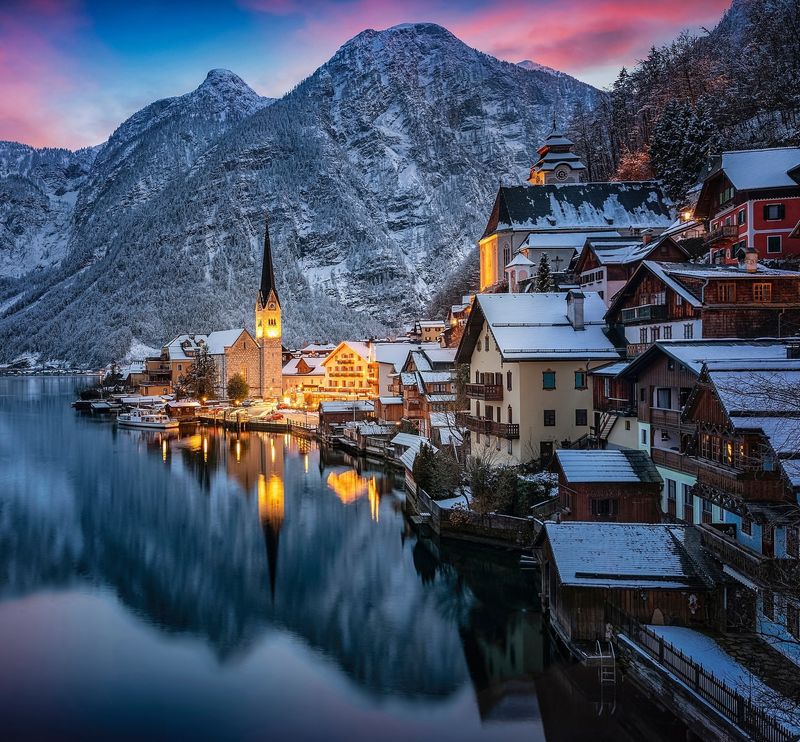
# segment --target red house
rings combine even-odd
[[[695,211],[695,217],[709,221],[709,230],[706,240],[712,263],[736,263],[738,250],[754,246],[760,259],[800,259],[800,237],[794,227],[800,222],[800,147],[780,148],[724,152],[704,182]]]

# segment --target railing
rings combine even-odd
[[[708,525],[702,524],[698,526],[701,534],[701,541],[704,546],[718,556],[722,562],[733,568],[758,581],[764,579],[767,575],[767,566],[770,558],[751,550],[726,536],[718,529]]]
[[[632,358],[641,354],[645,351],[650,347],[651,343],[628,343],[626,349],[627,357]]]
[[[561,510],[560,500],[558,496],[556,496],[531,506],[530,511],[531,516],[539,520],[544,520]]]
[[[705,245],[709,245],[722,240],[734,239],[737,238],[739,233],[738,226],[734,225],[725,225],[709,231],[704,241]]]
[[[456,415],[457,424],[466,428],[471,431],[495,436],[508,439],[519,439],[519,425],[515,424],[503,423],[476,417],[464,412],[458,412]]]
[[[722,498],[729,497],[760,500],[782,500],[785,496],[785,486],[781,479],[774,473],[746,472],[700,457],[694,458],[697,467],[698,486],[710,490],[717,490]]]
[[[652,425],[663,426],[680,427],[680,422],[681,412],[678,410],[655,408],[650,408],[650,421]]]
[[[647,304],[631,308],[623,309],[621,313],[621,319],[623,323],[632,322],[642,320],[657,320],[666,319],[667,315],[667,304]]]
[[[615,605],[606,603],[606,621],[643,650],[660,665],[674,674],[701,698],[758,742],[794,742],[798,737],[767,714],[762,706],[741,695],[673,645]]]
[[[470,383],[465,385],[465,390],[466,396],[475,399],[493,401],[498,401],[503,399],[503,389],[502,385],[492,384],[474,384]]]
[[[510,424],[491,421],[488,421],[487,433],[506,439],[519,439],[519,424]]]
[[[692,458],[679,452],[653,447],[651,450],[651,458],[655,464],[664,466],[693,476],[697,476],[697,468],[696,461]]]

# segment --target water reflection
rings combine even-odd
[[[32,723],[68,712],[79,717],[62,723],[88,724],[105,708],[104,736],[153,735],[155,729],[140,727],[151,714],[163,713],[157,730],[210,738],[238,728],[238,738],[263,738],[263,730],[306,737],[324,727],[329,739],[376,736],[400,740],[422,735],[461,739],[543,738],[535,681],[546,652],[531,574],[519,571],[515,557],[441,545],[417,538],[402,515],[398,476],[370,462],[320,448],[308,440],[264,433],[232,433],[201,427],[178,434],[115,428],[112,423],[77,415],[67,406],[75,382],[67,379],[0,379],[0,656],[16,658],[0,667],[0,713]],[[137,647],[125,653],[125,676],[137,679],[133,688],[121,683],[118,664],[108,662],[97,637],[107,637],[114,647]],[[116,717],[130,707],[132,695],[146,711],[142,718]],[[279,702],[271,706],[255,700],[257,687]],[[37,688],[28,717],[22,689]],[[191,722],[162,709],[191,709]],[[71,670],[61,687],[57,667]],[[309,688],[314,688],[313,714],[309,716]],[[43,665],[51,671],[41,677],[34,668]]]

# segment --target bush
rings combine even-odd
[[[241,373],[236,373],[229,381],[227,387],[227,393],[229,398],[235,401],[240,402],[249,395],[249,387],[246,380]]]

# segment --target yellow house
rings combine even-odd
[[[469,443],[472,455],[484,457],[494,465],[519,464],[534,460],[549,460],[554,450],[567,441],[573,442],[589,433],[593,403],[588,371],[620,357],[605,332],[605,305],[598,295],[572,291],[533,294],[479,294],[476,298],[456,355],[456,362],[469,364],[469,383],[465,387],[470,409],[460,414],[460,422],[469,430]]]
[[[373,399],[379,395],[379,369],[370,344],[357,341],[343,341],[321,362],[325,372],[324,381],[319,391],[321,400]]]

